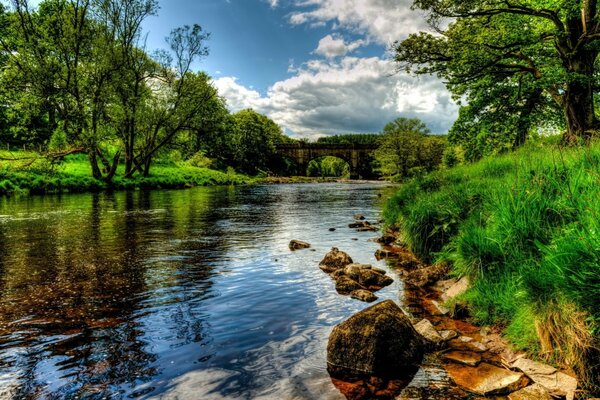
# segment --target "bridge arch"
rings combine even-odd
[[[294,143],[276,144],[276,148],[278,153],[283,156],[294,160],[300,168],[305,171],[310,161],[321,157],[332,156],[339,158],[347,162],[350,168],[350,172],[351,178],[356,179],[361,177],[360,174],[361,168],[368,164],[372,158],[372,153],[378,146],[375,144],[327,144],[298,142]]]

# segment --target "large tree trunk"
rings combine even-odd
[[[88,155],[92,171],[92,174],[95,179],[102,179],[102,173],[98,165],[96,149],[93,149],[89,151]]]

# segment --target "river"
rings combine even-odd
[[[354,214],[364,214],[370,222],[379,219],[382,202],[392,189],[377,183],[317,184],[198,188],[178,191],[141,191],[0,199],[0,398],[35,399],[139,399],[220,399],[224,398],[337,399],[341,397],[326,371],[325,350],[329,333],[333,326],[369,305],[337,294],[332,280],[317,267],[320,260],[333,245],[349,253],[355,262],[368,263],[388,270],[396,282],[377,293],[380,299],[400,299],[403,286],[392,268],[373,256],[379,245],[369,240],[378,234],[347,228]],[[309,241],[313,248],[292,252],[287,248],[291,238]]]

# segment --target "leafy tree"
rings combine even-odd
[[[335,135],[331,136],[321,137],[317,139],[317,143],[328,144],[377,144],[380,136],[381,135],[377,134],[363,133],[365,134],[353,134]]]
[[[347,162],[339,158],[330,156],[326,156],[318,159],[312,160],[309,162],[306,173],[308,176],[317,177],[349,177],[350,173],[349,166]]]
[[[273,121],[267,117],[256,112],[250,109],[246,109],[234,114],[233,117],[235,124],[232,140],[234,155],[235,166],[241,171],[251,174],[255,174],[261,171],[267,171],[272,169],[276,156],[275,144],[285,140],[281,128]]]
[[[457,99],[462,98],[473,104],[473,108],[465,112],[465,118],[491,120],[485,114],[495,115],[499,119],[508,114],[511,109],[502,107],[507,102],[519,109],[519,113],[507,123],[516,123],[519,132],[512,142],[517,145],[523,141],[524,134],[535,121],[539,111],[548,106],[551,101],[562,110],[563,121],[566,128],[563,138],[566,143],[573,143],[590,135],[598,126],[594,104],[594,89],[597,83],[595,64],[599,51],[600,27],[596,1],[502,0],[483,1],[441,0],[416,0],[413,6],[429,12],[429,21],[437,33],[420,33],[411,35],[396,46],[396,60],[403,66],[416,73],[434,73],[446,80],[448,88],[454,93]],[[485,91],[492,91],[502,88],[503,96],[489,96]]]
[[[385,176],[399,175],[403,177],[409,176],[414,167],[429,171],[433,170],[440,164],[445,146],[444,140],[438,137],[428,135],[430,131],[423,122],[417,119],[399,118],[385,125],[381,137],[380,146],[375,152],[375,157],[378,164],[378,171]]]

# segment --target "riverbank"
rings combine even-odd
[[[600,146],[595,145],[589,148],[564,150],[550,145],[529,146],[513,154],[483,160],[478,163],[430,174],[408,182],[389,200],[384,213],[385,222],[402,232],[402,242],[424,262],[450,265],[450,275],[467,277],[471,283],[468,290],[451,302],[450,306],[459,304],[468,310],[471,321],[477,324],[497,326],[516,349],[523,350],[533,356],[574,371],[587,390],[598,391],[598,355],[600,324],[600,280],[600,218]]]
[[[231,171],[225,172],[193,166],[182,163],[156,163],[151,170],[151,174],[147,177],[136,176],[128,179],[122,177],[122,165],[118,168],[117,173],[110,184],[92,177],[89,164],[85,156],[81,155],[68,156],[61,164],[51,165],[48,161],[41,159],[34,160],[35,153],[22,153],[17,154],[11,153],[10,156],[18,160],[0,161],[0,195],[17,195],[59,193],[71,193],[94,192],[109,190],[154,189],[173,189],[200,186],[223,185],[234,185],[254,183],[257,179]]]

